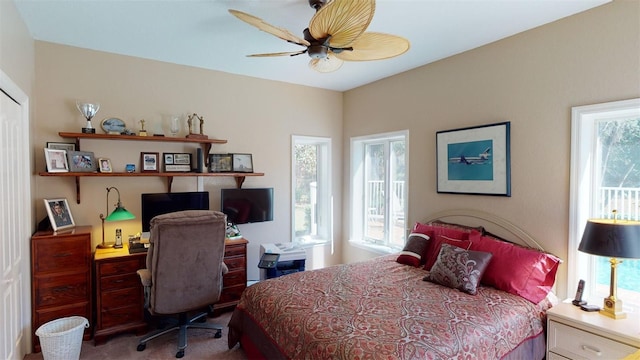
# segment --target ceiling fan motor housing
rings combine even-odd
[[[322,59],[327,57],[328,49],[328,47],[323,45],[312,45],[308,47],[308,54],[311,58],[316,59]]]

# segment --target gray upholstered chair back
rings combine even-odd
[[[151,221],[151,232],[150,245],[147,255],[147,268],[150,272],[151,280],[149,310],[152,314],[174,314],[202,308],[215,303],[219,300],[222,287],[222,276],[226,267],[223,262],[225,241],[226,217],[223,213],[216,211],[190,210],[156,216]]]

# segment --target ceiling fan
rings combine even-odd
[[[247,55],[253,57],[294,56],[306,53],[311,57],[309,65],[314,70],[325,73],[337,70],[341,67],[344,61],[364,61],[385,59],[401,55],[409,49],[410,45],[409,41],[399,36],[374,32],[365,32],[373,17],[375,10],[375,0],[309,0],[309,5],[317,11],[310,20],[309,27],[303,31],[304,39],[294,35],[287,30],[269,24],[257,17],[231,8],[229,12],[241,20],[247,23],[288,42],[303,46],[304,50],[297,51]]]

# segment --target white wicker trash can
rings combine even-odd
[[[39,337],[43,358],[46,360],[77,360],[79,359],[84,329],[89,327],[89,323],[86,318],[79,316],[71,316],[50,321],[42,325],[37,329],[35,334]]]

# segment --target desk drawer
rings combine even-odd
[[[121,260],[113,262],[103,262],[99,264],[99,269],[98,269],[100,276],[104,276],[136,273],[136,271],[144,267],[137,258],[126,260]]]
[[[246,267],[246,258],[244,257],[234,257],[232,258],[225,258],[224,261],[230,272],[236,270],[240,270],[240,269],[244,270]]]
[[[100,295],[100,301],[102,310],[108,310],[125,306],[130,306],[136,303],[136,306],[143,307],[143,291],[141,287],[137,288],[122,288],[117,290],[109,291],[103,291]]]
[[[139,275],[135,274],[128,274],[109,276],[105,276],[100,279],[100,287],[101,291],[107,291],[113,289],[118,289],[136,287],[141,287],[141,281]]]
[[[634,347],[581,330],[566,325],[555,321],[550,321],[549,326],[548,347],[549,351],[569,358],[594,359],[620,359],[638,350]]]
[[[225,248],[225,253],[224,255],[226,259],[226,257],[237,256],[244,256],[245,254],[245,246],[246,245],[243,244],[239,245],[226,245]]]
[[[231,271],[224,275],[223,278],[223,285],[225,288],[231,286],[239,285],[244,284],[246,285],[246,273],[243,269],[242,271]]]
[[[102,322],[100,328],[103,329],[113,327],[118,325],[122,325],[130,323],[136,323],[140,322],[140,319],[143,319],[143,310],[142,306],[125,306],[127,307],[111,308],[103,309],[101,314]]]
[[[246,284],[242,284],[244,285],[238,285],[229,287],[225,287],[222,293],[218,303],[222,304],[224,303],[231,302],[235,302],[239,301],[240,298],[242,293],[245,289],[246,288]]]

